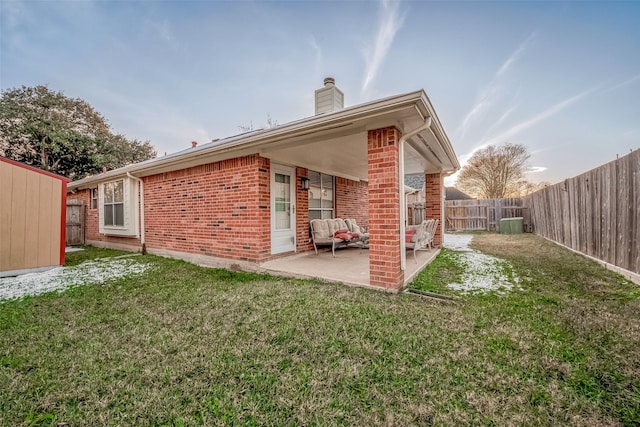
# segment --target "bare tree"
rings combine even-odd
[[[493,199],[519,195],[527,182],[524,177],[530,155],[526,147],[520,144],[505,143],[497,146],[491,145],[475,152],[461,171],[457,180],[457,187],[466,192],[478,198]]]

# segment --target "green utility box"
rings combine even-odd
[[[504,218],[500,220],[499,230],[501,234],[519,234],[523,233],[523,217],[515,217],[513,218]]]

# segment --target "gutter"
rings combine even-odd
[[[145,233],[145,226],[144,203],[144,184],[143,180],[130,174],[127,170],[126,174],[128,177],[140,183],[140,224],[141,230],[138,234],[139,239],[140,238],[142,246],[142,255],[146,254]]]
[[[404,192],[404,143],[419,133],[428,129],[431,131],[432,117],[428,116],[422,125],[407,133],[401,137],[398,144],[399,154],[399,173],[400,213],[400,239],[401,261],[401,270],[406,271],[406,243],[404,238],[406,229],[406,198]]]

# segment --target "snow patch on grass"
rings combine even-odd
[[[462,283],[454,283],[448,284],[448,288],[466,293],[485,293],[493,291],[499,293],[505,293],[514,289],[518,288],[519,278],[514,274],[512,265],[508,262],[472,249],[469,246],[474,236],[463,234],[444,234],[444,247],[461,253],[461,260],[465,266],[465,271],[462,276]]]
[[[152,267],[148,264],[140,263],[130,259],[113,259],[103,258],[84,262],[76,266],[66,267],[57,267],[44,272],[26,274],[14,277],[0,278],[0,301],[21,298],[28,295],[35,295],[55,291],[62,291],[70,287],[102,283],[108,280],[143,273]]]

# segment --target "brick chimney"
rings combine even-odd
[[[315,114],[318,115],[323,113],[327,113],[339,110],[344,108],[344,94],[335,85],[335,79],[331,77],[326,77],[324,80],[324,87],[315,91]]]
[[[196,141],[192,141],[191,144],[192,144],[192,148],[196,148],[198,144],[198,142]]]

